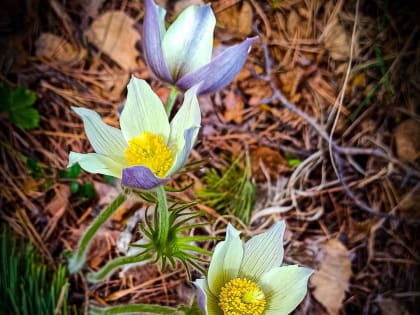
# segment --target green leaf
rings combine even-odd
[[[79,164],[76,164],[67,169],[59,171],[58,175],[60,179],[76,179],[79,177],[81,170],[81,168]]]
[[[9,117],[12,123],[19,127],[23,129],[32,129],[36,128],[39,124],[40,117],[38,112],[36,109],[32,108],[17,108],[19,109],[14,109],[9,111]]]
[[[94,187],[91,183],[85,183],[80,187],[79,196],[82,197],[90,199],[94,199],[96,197],[96,193]]]
[[[302,161],[298,159],[288,159],[287,162],[288,166],[293,167],[297,167]]]
[[[79,189],[79,185],[78,183],[74,181],[75,182],[71,182],[70,187],[71,193],[77,193]]]
[[[24,87],[22,86],[18,86],[10,95],[10,105],[12,110],[20,110],[26,108],[32,107],[36,100],[36,94],[28,90]]]
[[[22,86],[17,87],[14,91],[10,86],[0,83],[0,112],[7,112],[10,120],[13,124],[21,128],[26,129],[32,129],[37,127],[40,119],[38,111],[32,107],[36,100],[36,95]]]

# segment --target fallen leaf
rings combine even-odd
[[[111,185],[104,183],[96,181],[94,181],[93,185],[98,196],[100,196],[97,205],[98,208],[102,209],[106,207],[113,202],[118,195],[119,192],[118,192],[117,188]]]
[[[73,64],[80,62],[86,55],[86,50],[80,50],[61,37],[50,33],[42,33],[35,43],[36,50],[35,51],[36,56],[45,58],[59,62]]]
[[[58,188],[54,190],[55,194],[55,195],[51,200],[45,207],[46,210],[53,216],[56,214],[61,212],[68,206],[69,202],[69,198],[71,194],[70,187],[69,185],[61,185],[61,184],[56,187]]]
[[[293,36],[295,35],[298,28],[301,23],[301,19],[300,17],[295,10],[291,10],[289,14],[288,13],[287,24],[287,29],[290,35]]]
[[[136,43],[141,39],[139,32],[132,27],[136,21],[121,11],[109,11],[96,18],[90,27],[85,33],[89,41],[93,43],[100,50],[106,54],[124,70],[129,71],[137,68],[137,60],[138,52],[136,48]]]
[[[244,104],[241,98],[232,91],[229,91],[223,100],[223,102],[225,106],[225,112],[223,116],[226,123],[227,122],[233,121],[237,124],[242,124],[243,120],[243,114]]]
[[[229,40],[233,38],[238,38],[242,39],[248,36],[252,31],[252,24],[253,12],[251,4],[245,1],[240,1],[242,2],[229,7],[226,9],[216,14],[217,24],[217,36],[222,40]]]
[[[85,14],[89,17],[93,18],[97,16],[99,11],[102,7],[105,1],[106,0],[79,0],[81,8],[83,9],[84,14]]]
[[[251,98],[248,103],[252,106],[259,105],[261,100],[262,99],[271,97],[273,93],[271,88],[269,84],[257,78],[250,78],[240,83],[241,87],[245,93],[246,94],[250,96],[251,96]]]
[[[351,33],[347,32],[343,25],[339,22],[338,18],[335,18],[326,26],[320,38],[320,40],[328,51],[332,59],[339,60],[345,60],[350,57],[351,37]],[[354,48],[355,48],[353,57],[358,56],[359,48],[357,44],[357,39],[355,39]]]
[[[271,148],[263,146],[259,146],[259,147],[251,149],[251,155],[252,165],[251,165],[253,177],[258,181],[266,181],[267,179],[264,173],[266,170],[271,179],[276,179],[283,173],[290,169],[287,165],[287,160],[277,151]]]
[[[351,270],[350,253],[340,241],[336,239],[331,239],[321,248],[320,263],[320,267],[311,278],[311,283],[315,288],[313,295],[326,309],[330,315],[337,315],[342,305],[342,303],[349,286],[349,280],[352,274]]]
[[[417,160],[420,156],[420,123],[412,119],[407,119],[399,124],[394,130],[393,135],[395,139],[396,147],[396,152],[398,157],[407,161],[413,162]]]
[[[193,5],[200,6],[204,5],[205,4],[203,0],[179,0],[175,2],[174,9],[174,14],[177,15],[181,12],[188,7]]]
[[[419,208],[420,200],[420,184],[417,184],[415,187],[408,192],[402,197],[400,203],[399,201],[398,207],[400,211],[403,216],[412,218],[416,218],[420,217],[420,206]]]

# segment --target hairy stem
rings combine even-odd
[[[157,195],[158,203],[157,205],[159,209],[158,214],[159,223],[158,236],[158,243],[161,245],[167,244],[166,243],[168,237],[169,227],[169,212],[167,203],[166,192],[163,185],[162,185],[157,188]]]
[[[89,314],[96,315],[103,315],[124,314],[141,314],[146,313],[151,314],[149,313],[156,314],[174,314],[176,310],[174,308],[157,305],[145,304],[129,304],[125,305],[120,305],[108,307],[100,307],[93,305],[89,305]]]
[[[104,280],[112,274],[116,269],[128,264],[135,264],[145,262],[151,258],[151,254],[148,252],[144,252],[135,256],[125,256],[116,258],[110,261],[104,266],[96,272],[91,272],[87,274],[87,278],[88,282],[93,283],[97,283]]]
[[[91,242],[94,236],[99,229],[115,212],[119,207],[125,200],[126,198],[124,194],[119,194],[115,200],[103,211],[98,215],[87,229],[79,242],[77,250],[73,254],[69,260],[68,265],[68,269],[70,273],[74,273],[79,271],[85,262],[88,249]]]

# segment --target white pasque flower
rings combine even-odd
[[[217,244],[209,267],[207,279],[199,279],[194,282],[198,289],[198,297],[199,303],[206,315],[281,315],[288,314],[294,310],[306,295],[308,280],[313,271],[308,268],[300,267],[296,265],[281,266],[284,252],[283,245],[283,238],[285,227],[284,221],[280,221],[267,231],[252,238],[244,245],[239,237],[240,233],[229,224],[227,229],[226,240]]]
[[[120,124],[121,130],[105,124],[95,111],[83,108],[72,108],[82,118],[86,134],[95,152],[85,154],[70,152],[69,157],[69,167],[77,163],[85,170],[92,173],[98,173],[121,178],[123,186],[131,187],[145,190],[154,188],[166,182],[186,161],[196,139],[201,121],[201,114],[196,94],[197,86],[193,87],[185,93],[183,104],[170,123],[161,100],[145,81],[132,77],[128,86],[128,93],[126,102],[120,118]]]

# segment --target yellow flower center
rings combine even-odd
[[[265,295],[256,283],[247,279],[235,278],[224,285],[221,290],[219,296],[219,305],[225,315],[260,315],[264,312],[266,304]]]
[[[147,167],[157,176],[163,178],[172,166],[174,161],[174,154],[165,143],[163,136],[153,134],[153,133],[146,131],[133,138],[128,141],[128,146],[125,150],[125,155],[129,166],[141,165]]]

